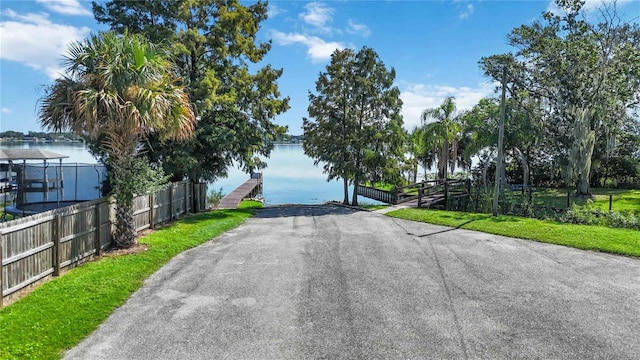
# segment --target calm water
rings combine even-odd
[[[314,166],[313,160],[305,155],[301,145],[276,145],[267,161],[268,167],[262,170],[263,176],[263,193],[266,205],[289,204],[319,204],[333,200],[341,201],[343,197],[343,181],[335,181],[327,182],[321,166]],[[248,179],[249,175],[235,168],[229,171],[229,178],[221,179],[209,186],[210,190],[223,188],[223,193],[227,194]],[[378,203],[370,199],[359,197],[359,203]],[[350,194],[354,188],[350,187]]]
[[[266,205],[287,204],[319,204],[332,200],[342,201],[343,197],[342,181],[336,181],[326,182],[326,175],[322,173],[322,168],[313,165],[313,160],[305,155],[301,145],[276,145],[267,161],[268,167],[262,170],[263,174],[263,194]],[[63,158],[63,164],[72,163],[88,163],[92,164],[96,162],[83,144],[73,143],[51,143],[49,144],[27,144],[11,145],[3,144],[2,147],[13,148],[37,148],[69,156],[68,160]],[[227,178],[219,180],[208,186],[210,190],[223,188],[223,193],[228,194],[248,179],[249,175],[236,168],[231,168]],[[88,191],[96,192],[94,182],[98,182],[95,173],[83,177],[91,181]],[[65,176],[65,180],[71,189],[74,176]],[[359,197],[359,203],[377,203],[373,200]],[[354,188],[350,187],[350,194]]]
[[[21,143],[19,144],[1,144],[2,148],[35,149],[43,150],[66,156],[62,161],[62,176],[64,180],[64,186],[61,193],[53,190],[48,194],[46,200],[43,194],[39,192],[26,193],[26,203],[35,203],[43,201],[84,201],[96,199],[101,196],[100,187],[107,174],[103,166],[95,166],[96,161],[83,143]],[[43,179],[43,161],[27,160],[26,177],[30,179]],[[60,160],[50,160],[48,163],[47,172],[49,179],[58,178]],[[17,161],[15,165],[21,165],[23,161]]]

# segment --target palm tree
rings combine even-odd
[[[432,144],[433,154],[437,156],[438,162],[439,178],[446,179],[448,175],[448,166],[453,170],[458,156],[458,141],[461,129],[460,114],[456,114],[456,107],[454,97],[447,97],[439,107],[426,109],[422,114],[423,129],[422,127],[423,137],[426,142]],[[431,120],[436,120],[433,122],[428,122]]]
[[[110,170],[109,176],[112,187],[112,194],[116,201],[116,231],[113,237],[117,247],[129,247],[137,244],[132,210],[134,193],[136,189],[136,174],[141,174],[140,163],[136,158],[141,143],[154,133],[164,139],[186,139],[194,133],[195,117],[184,87],[180,85],[174,67],[167,52],[151,43],[139,34],[116,35],[110,31],[93,35],[84,41],[72,43],[64,60],[67,72],[51,86],[42,100],[39,115],[40,124],[49,130],[60,131],[70,130],[88,137],[99,145],[105,153]]]

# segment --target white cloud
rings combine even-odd
[[[474,8],[473,4],[467,4],[464,8],[459,14],[459,18],[462,19],[466,19],[474,12]]]
[[[36,2],[41,3],[45,7],[50,10],[62,14],[67,15],[71,15],[92,16],[92,12],[82,6],[78,0],[36,0]]]
[[[0,59],[19,62],[45,73],[52,79],[57,78],[62,71],[60,65],[62,57],[66,52],[69,43],[87,38],[91,30],[86,27],[76,27],[68,25],[51,23],[46,13],[36,13],[19,14],[10,9],[6,9],[2,13],[4,19],[11,19],[0,22]]]
[[[494,93],[495,85],[491,84],[481,84],[477,87],[473,88],[469,87],[454,87],[442,85],[428,85],[422,84],[400,83],[399,86],[403,103],[402,113],[404,121],[404,127],[409,130],[421,124],[421,114],[425,109],[438,107],[447,96],[454,96],[458,111],[469,110],[483,98],[491,96]]]
[[[338,42],[328,42],[318,37],[295,33],[285,33],[275,30],[271,32],[273,38],[278,44],[283,45],[302,44],[308,48],[307,53],[313,62],[320,62],[329,59],[331,55],[336,49],[341,50],[347,47],[345,44]]]
[[[630,2],[633,0],[586,0],[582,8],[584,11],[589,12],[596,10],[600,7],[604,5],[604,6],[609,5],[615,3],[617,7]],[[557,5],[554,0],[551,0],[547,7],[547,11],[557,15],[563,15],[566,11]]]
[[[12,109],[4,107],[2,107],[0,111],[1,113],[6,114],[10,114],[14,112]]]
[[[267,14],[268,18],[272,18],[280,14],[285,12],[285,10],[279,7],[278,7],[273,3],[269,3],[268,5]]]
[[[364,37],[368,37],[369,36],[371,32],[370,31],[366,25],[362,24],[355,23],[352,19],[349,19],[348,22],[347,28],[347,32],[351,34],[359,34]]]
[[[321,3],[317,2],[312,2],[305,5],[306,13],[300,13],[299,16],[305,23],[314,27],[318,31],[326,33],[332,33],[332,28],[327,24],[333,21],[332,16],[335,10]]]

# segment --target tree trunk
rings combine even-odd
[[[577,184],[577,195],[589,195],[589,176],[591,165],[591,160],[595,144],[595,132],[591,129],[590,122],[590,118],[586,109],[573,109],[568,112],[577,118],[573,133],[574,139],[571,151],[570,165],[571,173]]]
[[[129,248],[137,244],[137,234],[134,221],[133,210],[129,207],[127,207],[119,203],[116,203],[116,228],[114,232],[114,242],[116,248]]]
[[[449,149],[449,143],[447,134],[445,134],[445,136],[443,148],[443,165],[444,163],[442,178],[446,180],[447,178],[448,159]]]
[[[484,162],[483,167],[483,173],[482,171],[483,180],[484,192],[488,191],[488,179],[487,181],[488,175],[488,170],[490,163],[490,156],[487,156]]]
[[[517,148],[515,148],[515,152],[520,162],[523,169],[523,184],[526,188],[529,182],[529,168],[527,160],[523,152],[521,151]]]
[[[359,179],[358,175],[356,174],[354,178],[354,191],[352,195],[352,201],[351,205],[354,206],[358,206],[357,193],[357,186]]]
[[[345,178],[343,178],[344,190],[344,195],[343,204],[345,205],[349,205],[349,201],[348,184],[348,180]]]

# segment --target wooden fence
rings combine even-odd
[[[55,276],[90,259],[93,255],[99,255],[103,249],[109,247],[112,241],[111,235],[114,224],[115,203],[107,198],[103,198],[6,222],[0,224],[0,307],[5,298],[48,277]],[[207,184],[195,184],[185,181],[171,184],[166,188],[152,194],[139,196],[134,199],[134,218],[137,232],[206,208]]]

